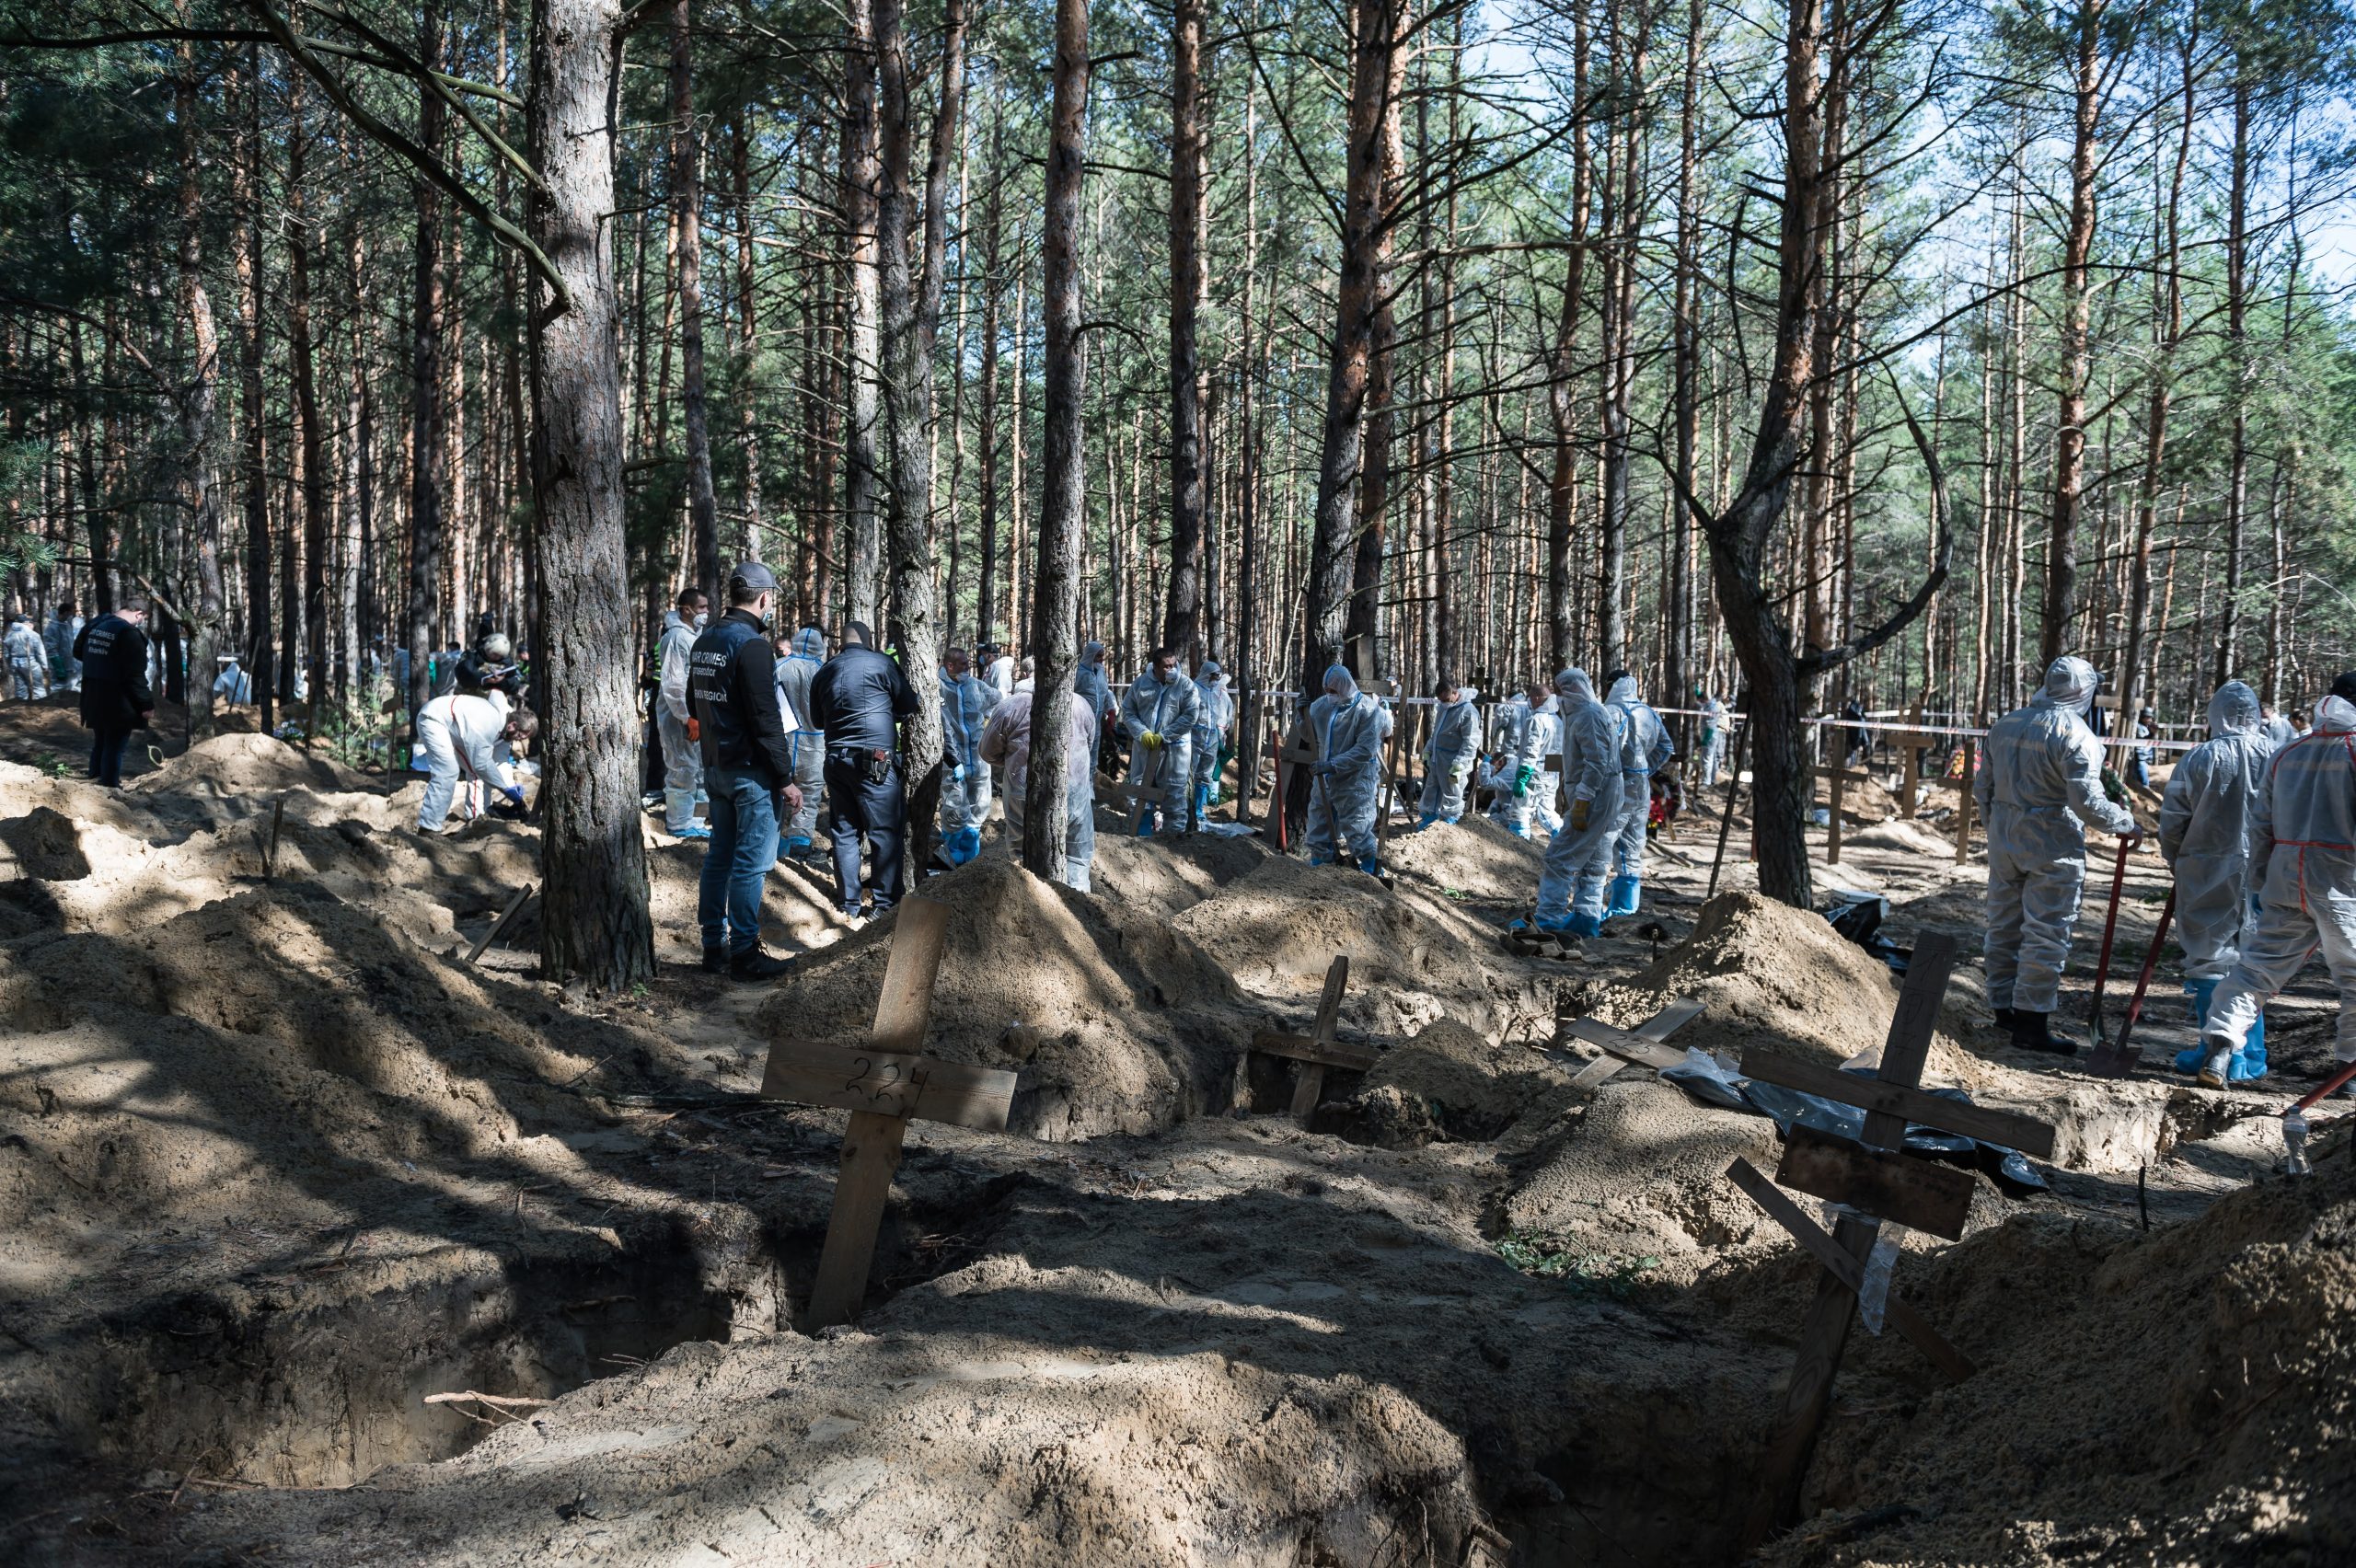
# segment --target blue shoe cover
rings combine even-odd
[[[1596,936],[1600,934],[1601,921],[1600,917],[1579,915],[1575,913],[1560,928],[1554,928],[1574,936],[1584,938]]]
[[[789,857],[810,848],[812,841],[808,837],[800,836],[791,836],[784,839],[782,852]]]
[[[1194,794],[1194,810],[1195,821],[1199,825],[1207,817],[1209,807],[1210,788],[1207,783],[1196,786]]]
[[[1637,877],[1625,875],[1612,877],[1610,885],[1605,917],[1635,915],[1639,909],[1641,883]]]
[[[1380,873],[1376,855],[1369,854],[1358,862],[1358,869],[1365,874],[1379,877]]]
[[[1322,854],[1312,851],[1309,859],[1310,865],[1313,867],[1332,865],[1335,863],[1335,858],[1330,854]]]
[[[1415,831],[1424,831],[1433,825],[1438,819],[1433,815],[1426,815],[1419,820]]]
[[[980,833],[976,827],[967,826],[956,830],[948,836],[944,842],[944,854],[953,866],[961,866],[976,858],[981,848]]]

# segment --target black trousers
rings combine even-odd
[[[902,862],[907,820],[905,783],[895,763],[879,783],[866,777],[865,752],[828,750],[823,768],[830,809],[830,830],[841,905],[846,909],[857,908],[862,899],[861,837],[872,844],[876,906],[878,913],[898,903],[903,892]]]
[[[95,731],[89,767],[90,777],[98,784],[108,787],[119,787],[121,783],[121,768],[132,731],[128,729],[101,728]]]

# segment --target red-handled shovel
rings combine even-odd
[[[2087,1062],[2087,1071],[2094,1076],[2119,1078],[2129,1078],[2141,1055],[2130,1045],[2131,1032],[2138,1021],[2156,964],[2171,924],[2176,891],[2171,885],[2144,960],[2117,1041],[2098,1040]]]
[[[2090,1033],[2098,1042],[2106,1033],[2102,1017],[2102,1002],[2113,951],[2116,922],[2123,884],[2126,859],[2130,851],[2131,838],[2120,836],[2089,1015]]]

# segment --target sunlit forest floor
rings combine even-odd
[[[1022,1073],[1007,1134],[915,1122],[857,1327],[798,1333],[826,1222],[844,1115],[755,1099],[773,1039],[855,1040],[872,1014],[892,927],[840,928],[827,880],[791,863],[772,874],[770,943],[799,962],[777,986],[726,986],[694,969],[696,847],[648,836],[662,974],[638,996],[601,998],[539,981],[530,907],[474,965],[464,957],[536,868],[535,829],[490,820],[428,840],[411,829],[418,789],[243,732],[146,759],[119,794],[75,782],[80,732],[63,708],[0,707],[0,1559],[28,1562],[1730,1563],[1818,1268],[1724,1176],[1735,1157],[1773,1169],[1774,1124],[1703,1102],[1642,1066],[1574,1087],[1596,1054],[1559,1026],[1582,1014],[1632,1028],[1680,997],[1705,1004],[1671,1046],[1842,1062],[1881,1043],[1897,994],[1889,965],[1816,917],[1758,898],[1741,817],[1706,906],[1721,794],[1687,814],[1653,855],[1643,911],[1572,959],[1515,957],[1496,939],[1533,898],[1540,848],[1478,823],[1390,840],[1391,887],[1218,835],[1138,841],[1104,813],[1092,896],[1031,880],[999,845],[928,890],[953,908],[927,1051]],[[1903,823],[1879,786],[1855,791],[1838,867],[1813,829],[1819,887],[1883,894],[1896,949],[1934,929],[1965,940],[1924,1079],[2058,1126],[2045,1192],[1979,1175],[1964,1240],[1907,1236],[1897,1286],[1981,1371],[1950,1386],[1900,1336],[1853,1335],[1797,1528],[1765,1549],[1771,1563],[2331,1562],[2355,1552],[2356,1162],[2343,1128],[2316,1140],[2315,1177],[2281,1179],[2274,1114],[2326,1070],[2332,1006],[2318,970],[2272,1010],[2273,1075],[2213,1094],[2166,1069],[2189,1035],[2171,949],[2146,1005],[2144,1070],[2124,1084],[2013,1049],[1990,1024],[1978,966],[1982,860],[1954,860],[1951,788]],[[1296,1122],[1289,1063],[1246,1052],[1256,1029],[1305,1030],[1332,958],[1352,959],[1341,1034],[1379,1053]],[[2131,863],[2105,1014],[2115,1029],[2166,888],[2149,853]],[[2083,1032],[2109,871],[2097,856],[2063,1013]]]

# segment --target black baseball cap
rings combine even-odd
[[[730,572],[729,581],[732,593],[739,591],[756,594],[776,590],[779,586],[777,579],[767,566],[756,560],[747,560],[736,564]]]

